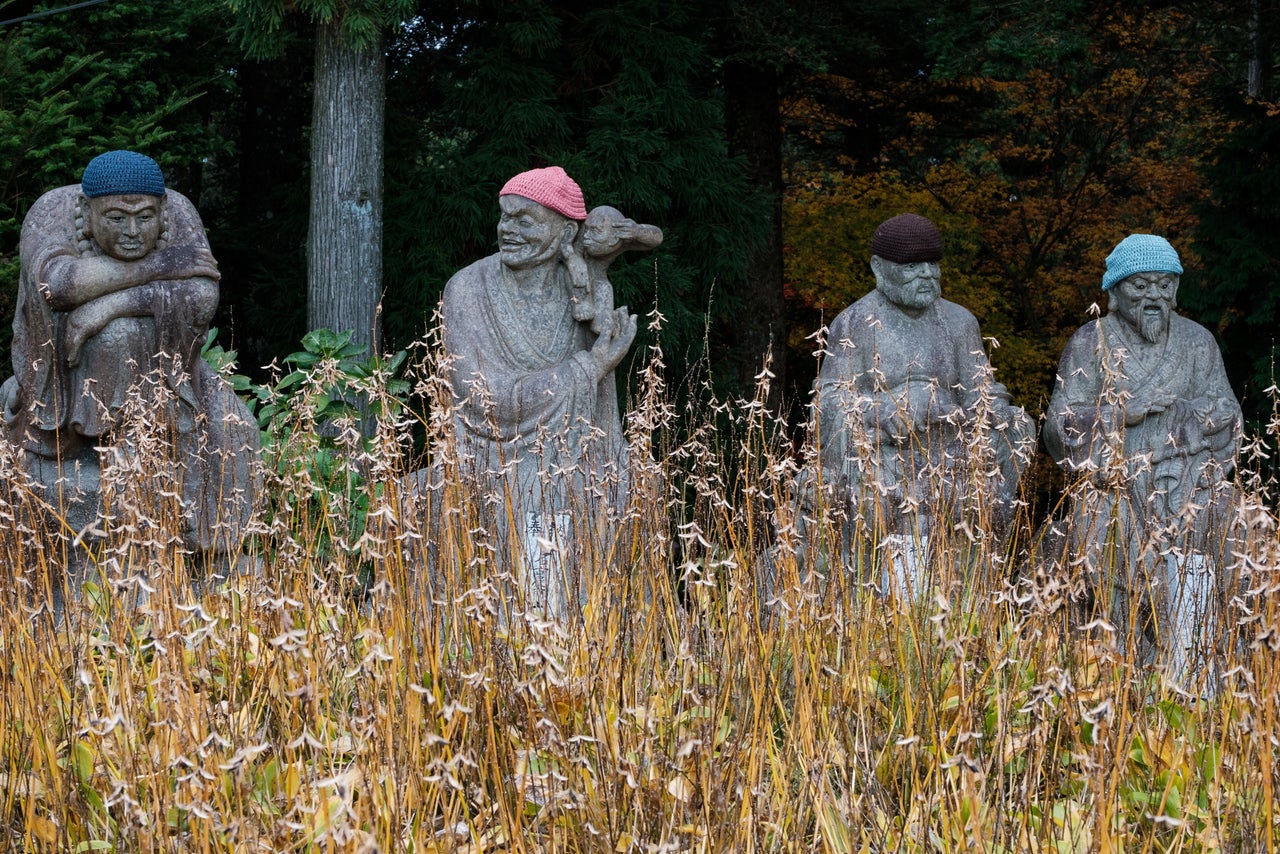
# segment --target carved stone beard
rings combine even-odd
[[[1143,310],[1139,314],[1139,323],[1136,329],[1147,342],[1155,344],[1163,343],[1167,337],[1169,328],[1171,312],[1167,305],[1162,305],[1159,314],[1149,313]]]
[[[927,290],[921,290],[916,287],[906,287],[899,292],[895,301],[902,306],[914,309],[924,309],[932,305],[940,296],[940,287],[935,279],[933,287]]]
[[[936,278],[931,281],[932,286],[927,288],[921,288],[919,284],[920,279],[914,279],[907,282],[895,281],[893,275],[886,275],[877,281],[877,287],[891,302],[900,307],[913,310],[923,310],[932,305],[940,296],[940,284]]]

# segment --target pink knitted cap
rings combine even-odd
[[[587,213],[583,194],[578,184],[558,165],[523,172],[510,179],[501,190],[499,196],[518,195],[538,203],[571,219],[581,221],[586,219]]]

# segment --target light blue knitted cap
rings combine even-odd
[[[1131,234],[1119,243],[1106,259],[1106,270],[1102,282],[1102,291],[1108,291],[1117,283],[1136,273],[1159,272],[1182,274],[1183,270],[1177,252],[1165,238],[1148,234]]]

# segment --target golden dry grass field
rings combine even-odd
[[[1037,528],[1020,518],[1006,541],[973,525],[935,532],[928,565],[938,587],[914,603],[882,598],[863,580],[876,573],[874,548],[860,577],[812,548],[796,553],[792,482],[808,457],[785,446],[759,401],[672,403],[657,352],[638,379],[627,427],[636,473],[606,548],[585,548],[576,565],[588,581],[585,605],[565,620],[545,620],[527,605],[507,543],[496,542],[482,522],[502,504],[452,475],[429,502],[406,495],[400,478],[425,462],[410,451],[425,432],[427,461],[451,472],[447,403],[428,361],[414,377],[421,413],[393,406],[384,374],[358,381],[386,411],[367,442],[349,420],[316,427],[332,384],[353,381],[334,359],[316,358],[274,407],[264,468],[267,496],[243,550],[242,572],[214,579],[179,547],[177,509],[163,487],[167,444],[141,416],[130,426],[133,455],[106,474],[110,511],[61,613],[48,607],[71,536],[14,474],[0,492],[0,558],[8,568],[0,648],[0,806],[8,851],[677,852],[1268,852],[1280,847],[1277,758],[1280,742],[1280,559],[1268,481],[1253,474],[1268,444],[1250,440],[1238,477],[1241,526],[1222,625],[1217,696],[1192,700],[1141,666],[1076,600],[1104,567],[1035,558]]]

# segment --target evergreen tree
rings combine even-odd
[[[789,319],[784,290],[782,207],[784,187],[784,132],[786,106],[797,101],[797,93],[835,66],[851,67],[884,58],[898,41],[898,31],[892,24],[910,16],[915,1],[859,0],[855,3],[826,0],[710,0],[700,5],[711,23],[725,112],[727,141],[731,155],[743,158],[751,192],[757,196],[766,220],[761,238],[749,247],[743,278],[733,286],[739,291],[742,312],[724,332],[725,348],[733,354],[732,364],[738,387],[749,389],[767,351],[772,353],[774,381],[769,402],[775,409],[788,399],[806,399],[813,374],[812,361],[806,350],[793,377],[789,362]]]
[[[292,16],[285,22],[277,56],[259,60],[240,59],[235,70],[239,96],[231,135],[236,145],[234,156],[222,159],[222,177],[228,189],[227,204],[219,207],[216,217],[205,215],[206,226],[216,233],[214,247],[222,273],[222,307],[217,322],[235,343],[241,370],[265,380],[258,368],[287,353],[294,352],[307,329],[306,241],[310,195],[307,132],[311,119],[311,79],[314,63],[314,25],[303,16]]]
[[[227,127],[236,81],[227,72],[232,56],[225,39],[228,20],[215,0],[201,0],[164,6],[160,11],[144,0],[117,0],[113,3],[51,15],[0,29],[0,318],[0,351],[7,365],[17,278],[19,229],[28,208],[41,194],[56,187],[77,182],[86,163],[100,152],[117,148],[135,149],[154,157],[164,169],[167,183],[200,204],[203,196],[217,197],[206,185],[206,163],[225,157],[232,149]]]
[[[664,348],[683,365],[701,354],[709,310],[717,322],[732,323],[742,304],[733,286],[742,279],[749,245],[760,238],[763,217],[759,198],[750,192],[741,161],[728,156],[724,119],[703,24],[676,0],[547,3],[542,0],[479,1],[427,10],[433,20],[415,22],[392,52],[394,66],[389,91],[389,184],[398,190],[389,198],[388,269],[390,279],[388,323],[398,340],[422,333],[422,313],[433,308],[448,277],[459,267],[496,249],[497,192],[509,177],[528,168],[560,164],[583,186],[588,205],[611,204],[638,220],[662,226],[666,240],[659,251],[614,265],[617,301],[642,314],[655,307],[666,317]]]
[[[308,327],[354,332],[353,341],[375,351],[381,348],[379,306],[382,289],[384,107],[385,97],[384,30],[413,14],[413,0],[350,0],[344,3],[308,0],[296,4],[285,0],[225,0],[238,17],[238,31],[251,59],[277,54],[286,15],[296,8],[317,24],[311,129],[310,210],[307,246],[308,296]]]
[[[1179,296],[1190,313],[1217,333],[1232,382],[1240,396],[1248,418],[1266,418],[1274,404],[1265,390],[1276,383],[1277,330],[1280,326],[1280,294],[1275,285],[1280,279],[1280,248],[1275,237],[1280,233],[1280,115],[1263,103],[1237,101],[1234,113],[1238,126],[1220,147],[1215,160],[1205,171],[1214,195],[1202,208],[1195,249],[1201,258],[1201,269],[1188,276]]]

